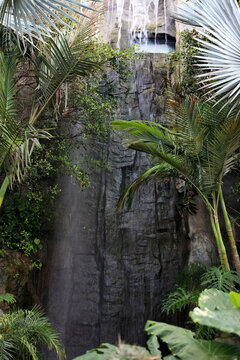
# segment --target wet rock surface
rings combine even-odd
[[[116,343],[119,336],[127,342],[143,344],[145,340],[143,328],[147,319],[160,320],[161,300],[172,288],[175,278],[188,259],[188,240],[182,219],[177,210],[178,194],[173,183],[169,180],[145,186],[137,192],[130,211],[124,209],[120,214],[117,210],[117,203],[122,192],[149,164],[149,158],[145,155],[122,147],[120,135],[113,132],[109,140],[108,149],[109,170],[95,169],[91,188],[80,192],[67,176],[61,179],[62,192],[57,205],[56,218],[52,228],[52,237],[48,244],[48,257],[38,283],[38,290],[43,304],[51,321],[59,332],[66,347],[68,358],[71,359],[104,342]],[[162,57],[152,55],[137,63],[135,77],[125,89],[119,88],[120,106],[116,118],[164,121],[164,110],[165,66],[159,67],[164,62]],[[46,359],[55,359],[55,355],[46,355]],[[83,156],[76,150],[75,157]]]

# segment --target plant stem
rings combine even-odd
[[[9,180],[8,176],[6,176],[1,186],[0,191],[0,208],[1,208],[4,198],[5,194],[9,184]]]
[[[223,214],[226,228],[231,249],[232,252],[234,265],[237,271],[239,276],[240,276],[240,260],[237,248],[235,239],[233,233],[232,227],[227,211],[223,195],[222,188],[221,186],[219,189],[220,200]]]
[[[221,231],[219,224],[218,213],[218,207],[216,203],[215,194],[213,194],[213,209],[214,207],[213,213],[214,233],[216,240],[219,252],[220,260],[222,265],[224,269],[230,271],[230,268],[228,260],[225,246],[222,238]]]

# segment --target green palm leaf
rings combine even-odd
[[[91,48],[90,40],[94,33],[94,30],[86,31],[84,30],[93,22],[88,22],[86,26],[82,27],[83,33],[77,38],[82,40],[81,45],[75,46],[75,42],[70,43],[70,39],[60,36],[54,40],[50,40],[49,44],[44,49],[42,55],[39,56],[35,65],[36,76],[37,76],[39,83],[37,90],[37,102],[40,103],[40,109],[35,117],[38,118],[48,104],[64,82],[74,79],[78,76],[86,76],[102,67],[100,63],[91,58],[90,52]]]
[[[237,118],[231,121],[227,119],[221,125],[214,129],[213,134],[212,132],[211,137],[207,143],[207,157],[203,160],[202,183],[204,187],[207,191],[212,191],[216,190],[218,186],[222,183],[222,179],[225,175],[229,173],[234,166],[238,162],[240,155],[237,151],[239,149],[240,139],[240,123],[239,118]]]
[[[0,0],[0,23],[5,26],[13,30],[23,41],[26,37],[33,43],[35,38],[43,41],[45,35],[51,37],[51,32],[50,28],[52,28],[59,32],[59,28],[55,25],[58,23],[68,26],[66,22],[63,19],[64,17],[73,21],[77,21],[71,16],[70,12],[85,16],[83,9],[92,9],[83,2],[71,0],[35,0],[34,2],[30,0]]]
[[[140,187],[152,181],[157,181],[161,179],[163,179],[169,176],[173,177],[173,168],[168,164],[164,162],[161,163],[156,165],[152,167],[151,167],[140,175],[137,179],[132,182],[130,186],[125,189],[119,201],[118,206],[119,210],[122,210],[123,207],[126,200],[127,200],[127,205],[128,209],[130,209],[133,201],[134,196],[139,187]]]
[[[232,104],[232,109],[239,105],[240,99],[240,29],[240,11],[239,6],[236,0],[209,0],[195,1],[195,0],[184,3],[179,7],[177,17],[180,20],[204,28],[198,31],[208,40],[199,40],[200,44],[199,46],[200,54],[198,57],[200,61],[199,66],[206,72],[201,76],[203,81],[210,90],[214,92],[214,97],[218,96],[222,99],[226,99],[226,104]]]
[[[12,355],[5,358],[8,359],[14,358],[13,354],[21,354],[22,358],[38,360],[40,358],[38,348],[44,344],[51,350],[54,350],[57,354],[59,359],[65,359],[65,352],[58,335],[52,327],[48,320],[43,313],[38,307],[35,307],[31,310],[20,310],[7,314],[3,314],[0,319],[0,335],[11,344],[9,351]],[[2,344],[5,345],[5,340]]]

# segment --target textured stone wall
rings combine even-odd
[[[149,164],[149,158],[145,155],[124,148],[121,144],[121,137],[113,132],[106,147],[110,168],[106,170],[96,169],[93,178],[92,187],[82,192],[71,183],[71,179],[65,176],[61,180],[62,191],[57,205],[55,221],[52,225],[52,236],[48,243],[47,259],[39,278],[37,291],[50,319],[60,333],[70,359],[103,342],[117,343],[119,334],[126,342],[137,343],[144,343],[144,325],[147,319],[160,320],[161,300],[170,291],[179,272],[188,261],[191,246],[184,220],[178,212],[178,193],[173,182],[168,180],[144,187],[138,191],[130,211],[117,212],[116,206],[122,192]],[[166,78],[167,70],[164,54],[152,54],[135,64],[134,77],[115,92],[121,102],[115,118],[159,121],[164,123]],[[108,36],[116,46],[119,28],[116,18],[116,8],[113,1],[111,24]],[[127,31],[128,23],[126,14],[122,24],[121,45],[128,41]],[[159,1],[159,31],[165,30],[162,20],[162,11],[163,1]],[[194,226],[191,227],[191,238],[196,242]],[[175,29],[172,20],[168,18],[171,23],[171,34],[174,35]],[[46,360],[55,359],[54,355],[46,355]],[[168,8],[173,7],[173,2],[167,0]],[[82,153],[76,150],[74,156],[81,157]],[[195,254],[191,251],[191,261],[194,261]],[[123,10],[127,11],[127,3]]]
[[[172,288],[174,281],[180,270],[188,261],[188,240],[183,220],[177,210],[178,194],[173,183],[168,180],[154,185],[150,184],[138,191],[131,210],[118,213],[116,207],[121,193],[149,164],[149,157],[124,148],[121,144],[121,137],[113,132],[106,147],[110,170],[95,170],[92,187],[82,192],[66,176],[61,179],[63,190],[58,201],[55,222],[52,226],[52,237],[48,244],[48,257],[41,274],[38,286],[38,291],[50,319],[59,331],[66,347],[69,359],[103,342],[116,343],[119,335],[127,342],[136,343],[144,343],[144,325],[147,319],[160,319],[161,300]],[[146,59],[136,62],[135,77],[123,87],[116,90],[120,99],[120,106],[115,118],[164,121],[164,112],[165,108],[164,95],[166,72],[164,57],[160,55],[149,55]],[[77,150],[74,156],[78,157],[84,155]],[[46,359],[55,359],[54,355],[50,356]]]

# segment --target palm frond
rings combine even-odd
[[[13,360],[15,359],[17,354],[15,350],[16,350],[14,342],[12,338],[7,334],[2,334],[0,330],[0,359],[3,360]],[[0,320],[0,327],[1,325],[1,318]]]
[[[36,65],[36,73],[39,83],[37,90],[37,99],[41,107],[37,117],[38,118],[45,108],[46,106],[51,100],[63,83],[69,80],[76,78],[76,76],[86,76],[100,68],[100,64],[92,59],[85,50],[87,49],[88,43],[82,45],[82,52],[81,56],[75,47],[73,52],[67,38],[60,36],[54,40],[50,40],[48,45],[46,46],[42,55],[40,56]]]
[[[68,25],[64,19],[64,17],[73,21],[78,21],[70,13],[74,13],[81,16],[86,16],[83,10],[91,10],[93,9],[85,4],[87,3],[71,0],[40,0],[33,1],[29,0],[1,0],[0,5],[0,23],[5,26],[14,31],[22,40],[27,39],[32,43],[34,42],[34,38],[39,40],[44,41],[44,36],[48,36],[51,37],[51,28],[57,30],[55,31],[60,32],[59,28],[56,25],[56,23],[68,26]]]
[[[226,100],[226,104],[232,104],[232,109],[239,105],[240,99],[240,21],[240,10],[237,0],[201,0],[203,1],[194,0],[182,4],[178,9],[177,19],[203,28],[204,32],[199,30],[200,33],[204,35],[207,40],[198,39],[200,55],[198,57],[200,62],[199,65],[205,73],[201,75],[201,81],[205,82],[207,87],[213,92],[213,97],[219,97]]]
[[[182,101],[171,99],[168,100],[167,123],[170,127],[174,129],[175,133],[175,141],[176,145],[183,149],[186,155],[195,156],[199,154],[202,149],[205,137],[208,129],[203,123],[203,119],[201,111],[201,105],[197,98],[188,96]]]
[[[240,155],[238,151],[240,142],[240,123],[239,118],[233,119],[235,120],[229,121],[227,118],[220,126],[216,127],[212,133],[210,138],[207,144],[207,157],[203,162],[202,183],[205,189],[209,191],[214,191],[221,183],[224,176],[229,173],[234,166],[238,162]]]
[[[65,359],[65,352],[58,335],[42,312],[39,307],[35,306],[32,310],[18,310],[9,314],[2,315],[0,322],[0,333],[4,335],[8,335],[9,339],[13,342],[15,352],[19,354],[23,354],[24,358],[31,358],[34,360],[39,360],[39,355],[38,348],[44,344],[48,346],[49,349],[55,351],[60,359]]]
[[[163,179],[167,177],[171,174],[171,178],[173,174],[173,168],[168,164],[163,162],[158,164],[151,167],[140,175],[137,179],[132,182],[130,186],[125,189],[118,203],[118,210],[122,210],[123,207],[126,200],[127,206],[127,208],[130,209],[133,201],[134,196],[136,192],[139,188],[140,187],[152,181],[157,181],[161,179]]]
[[[152,122],[132,121],[117,120],[112,122],[112,126],[118,129],[125,131],[124,136],[124,144],[130,148],[139,151],[144,152],[151,155],[155,158],[157,158],[169,165],[181,174],[195,186],[198,186],[193,181],[192,175],[194,170],[191,162],[186,157],[176,153],[175,149],[176,145],[176,136],[174,132],[163,126]]]
[[[159,124],[153,122],[147,121],[135,121],[115,120],[110,124],[115,128],[124,131],[124,144],[131,147],[135,143],[140,143],[142,142],[156,145],[157,146],[166,146],[172,149],[175,147],[173,134],[171,134],[171,131],[165,127]]]

